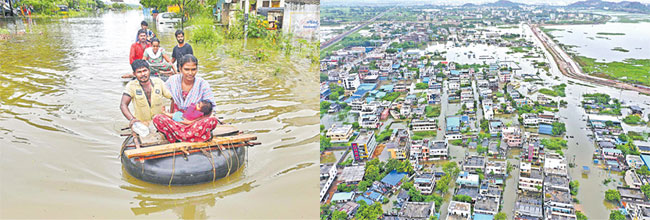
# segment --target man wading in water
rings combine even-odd
[[[163,98],[170,99],[172,98],[171,94],[161,79],[156,77],[150,78],[149,64],[146,61],[138,59],[131,64],[136,79],[129,82],[126,86],[122,96],[120,108],[123,114],[129,121],[129,128],[136,122],[141,121],[148,125],[154,115],[162,113],[163,102]],[[131,112],[128,107],[132,100],[134,101],[134,105],[135,117]]]
[[[175,33],[176,38],[178,43],[178,45],[173,48],[171,63],[173,64],[174,62],[178,61],[185,55],[189,54],[193,55],[193,50],[191,46],[189,43],[185,43],[184,40],[184,32],[181,30],[177,30]],[[180,62],[177,62],[177,67],[176,69],[180,71]]]

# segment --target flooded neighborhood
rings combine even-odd
[[[648,141],[650,104],[650,53],[646,53],[650,42],[647,36],[648,14],[587,9],[578,2],[566,7],[546,7],[503,1],[494,3],[466,4],[462,6],[376,6],[373,10],[392,10],[399,18],[384,16],[369,24],[363,21],[356,23],[371,34],[351,33],[321,50],[321,219],[644,219],[650,217],[648,178],[650,158],[650,145]],[[333,30],[325,35],[345,34],[353,22],[346,22],[346,26],[326,26],[326,20],[338,18],[327,14],[346,11],[345,7],[323,5],[321,30]]]

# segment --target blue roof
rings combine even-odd
[[[452,70],[449,72],[453,75],[460,75],[460,71],[458,70]]]
[[[402,179],[406,176],[406,173],[399,173],[395,170],[393,170],[384,177],[381,181],[383,183],[393,186],[397,186]]]
[[[447,126],[447,130],[451,130],[450,129],[455,127],[457,128],[460,127],[460,117],[456,116],[450,116],[452,117],[447,117],[447,123],[446,121]]]
[[[375,97],[380,98],[384,97],[384,95],[385,97],[387,93],[385,92],[378,92],[375,96]]]
[[[538,129],[538,133],[542,134],[551,135],[552,135],[552,126],[550,125],[544,124],[540,124]]]
[[[400,64],[398,63],[394,64],[392,66],[393,69],[398,69],[400,66]]]
[[[379,201],[382,197],[382,195],[380,193],[373,191],[369,194],[371,195],[368,195],[368,198],[375,201]]]
[[[650,170],[650,155],[642,154],[640,156],[642,160],[648,168],[649,172]]]
[[[475,214],[474,213],[473,220],[492,220],[494,219],[493,215],[483,214],[477,214],[479,213]]]
[[[365,201],[366,203],[366,204],[370,205],[374,204],[374,201],[371,200],[363,196],[360,196],[354,201],[358,203],[360,201]]]

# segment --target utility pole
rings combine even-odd
[[[244,15],[244,48],[246,48],[247,40],[247,33],[248,25],[249,9],[250,5],[249,0],[245,0],[245,4],[244,9],[245,10]]]
[[[185,5],[185,0],[182,0],[181,11],[181,30],[184,30],[184,23],[185,15],[184,11]]]
[[[9,6],[10,14],[13,18],[14,16],[13,10],[14,10],[12,5],[12,1],[14,0],[9,0]]]

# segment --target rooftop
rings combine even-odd
[[[476,202],[474,204],[474,210],[482,210],[490,212],[498,212],[499,206],[499,202],[495,199],[493,198],[483,197],[481,198],[476,200]]]
[[[471,204],[470,203],[454,201],[451,201],[448,207],[448,210],[456,210],[464,212],[469,212],[471,208]]]
[[[629,198],[636,199],[645,200],[646,197],[645,196],[641,190],[632,188],[624,187],[617,187],[618,192],[619,191],[622,198]]]
[[[571,196],[569,192],[568,191],[554,190],[545,190],[544,196],[545,195],[544,201],[550,201],[558,203],[571,204]]]
[[[393,170],[384,177],[381,181],[383,183],[393,186],[397,186],[404,176],[406,176],[406,173],[398,173],[397,171]]]
[[[331,200],[333,202],[341,201],[345,201],[352,200],[355,194],[354,192],[336,192],[338,193],[334,193]]]
[[[358,182],[362,180],[365,173],[365,169],[364,166],[360,165],[361,166],[351,166],[345,167],[341,173],[340,178],[343,182]]]
[[[434,202],[406,202],[402,208],[399,212],[398,216],[400,217],[417,218],[428,218],[432,212],[432,210],[435,206],[434,207]]]
[[[456,195],[465,195],[469,196],[474,200],[478,198],[479,194],[479,188],[477,187],[472,187],[464,185],[460,185],[462,186],[457,190]]]
[[[483,167],[485,164],[485,158],[481,156],[469,156],[471,157],[466,158],[465,162],[465,166],[478,167]]]
[[[515,211],[520,214],[525,215],[537,217],[543,217],[542,203],[541,198],[535,196],[525,195],[520,194],[515,204]]]
[[[327,133],[330,135],[333,134],[346,134],[352,129],[352,125],[340,125],[334,124],[336,125],[332,125],[332,126],[328,131]]]

